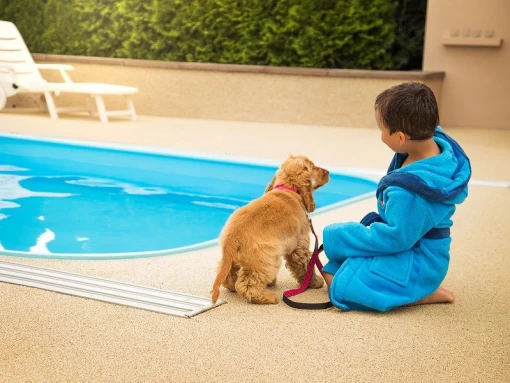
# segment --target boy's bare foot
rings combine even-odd
[[[455,295],[450,291],[440,286],[435,292],[428,296],[420,300],[408,305],[434,304],[439,303],[453,303],[455,299]]]

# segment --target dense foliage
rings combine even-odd
[[[32,52],[59,54],[198,62],[329,68],[386,69],[411,69],[415,66],[421,67],[421,61],[426,0],[324,0],[318,1],[296,0],[96,0],[0,0],[0,19],[15,22]]]

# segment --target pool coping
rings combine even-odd
[[[415,70],[411,71],[385,70],[348,69],[334,68],[294,67],[238,64],[203,63],[156,60],[99,57],[91,56],[81,56],[37,53],[33,53],[32,56],[35,61],[39,62],[88,64],[120,66],[144,68],[169,69],[204,71],[229,72],[274,74],[300,76],[338,77],[355,78],[371,78],[394,79],[416,80],[420,81],[432,79],[443,79],[445,76],[445,72],[440,70]]]

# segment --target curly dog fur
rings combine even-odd
[[[316,166],[306,156],[292,155],[283,162],[261,197],[234,212],[225,225],[220,236],[220,243],[222,250],[222,258],[219,264],[217,276],[211,292],[213,304],[218,300],[221,285],[233,292],[237,292],[250,303],[265,304],[274,304],[279,302],[277,296],[266,287],[276,285],[276,277],[284,257],[286,266],[300,285],[303,281],[311,254],[309,249],[310,229],[307,213],[314,211],[316,207],[312,192],[329,181],[329,172]],[[325,281],[315,273],[308,287],[321,288]],[[276,189],[275,186],[282,186],[297,191]]]

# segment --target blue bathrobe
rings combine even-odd
[[[341,310],[370,310],[385,311],[420,300],[437,290],[447,273],[449,262],[449,252],[451,240],[449,233],[456,204],[463,202],[467,196],[471,169],[468,158],[460,146],[438,126],[433,138],[442,151],[439,155],[415,162],[401,168],[402,163],[408,154],[395,154],[386,175],[380,180],[376,194],[378,213],[371,212],[360,222],[336,223],[325,227],[323,234],[323,246],[328,262],[324,267],[323,271],[334,275],[329,292],[332,303]]]

